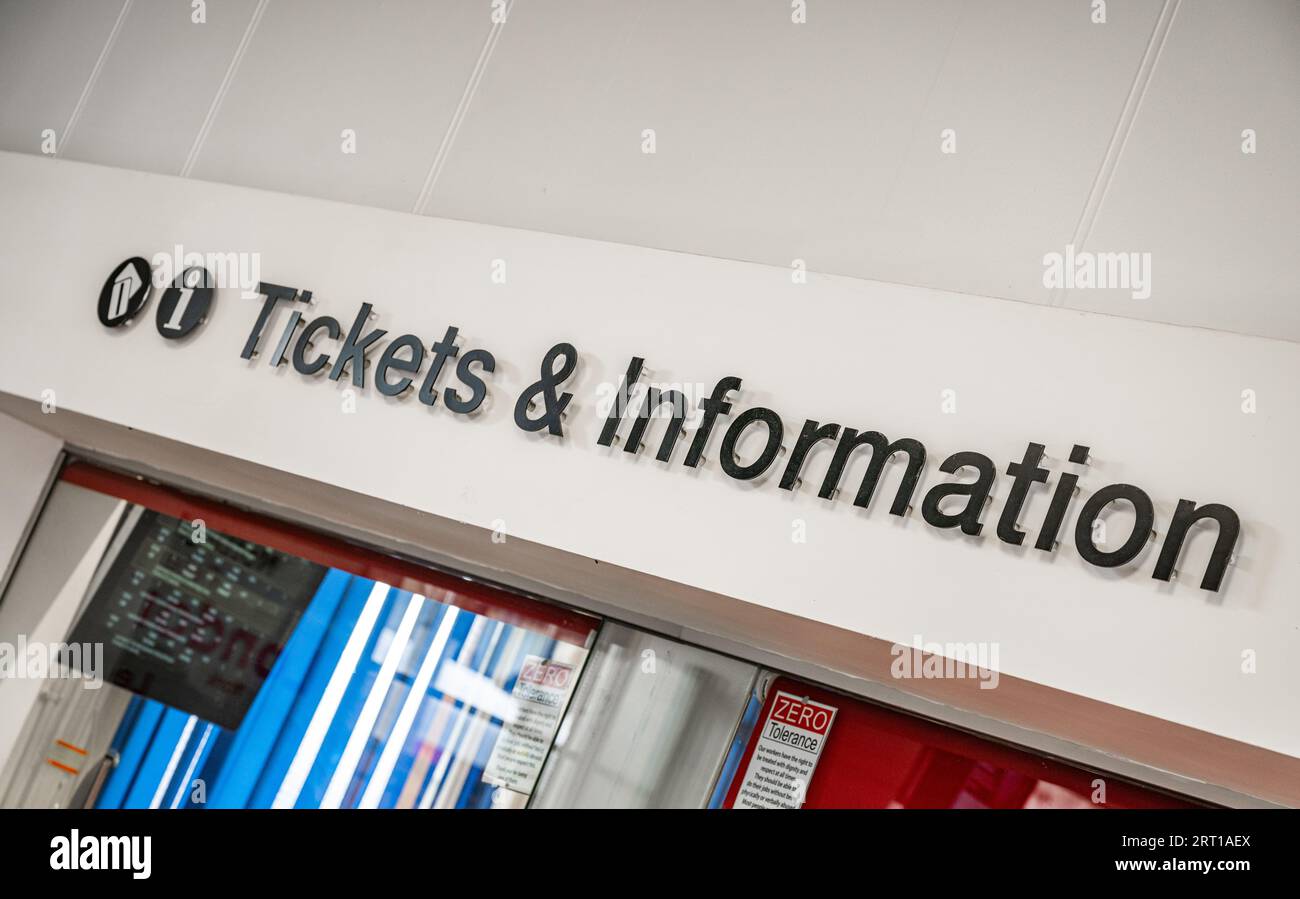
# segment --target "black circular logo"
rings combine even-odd
[[[151,284],[151,270],[148,262],[140,257],[132,257],[122,263],[110,274],[101,291],[98,304],[98,316],[102,324],[108,327],[117,327],[127,322],[137,314],[146,304]]]
[[[206,319],[214,294],[214,279],[207,270],[199,266],[193,266],[186,269],[178,276],[173,284],[164,291],[160,299],[156,315],[156,326],[159,334],[166,339],[177,339],[189,335]]]

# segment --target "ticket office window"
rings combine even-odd
[[[556,740],[532,802],[533,808],[703,808],[708,804],[720,771],[724,769],[738,723],[752,693],[758,669],[754,664],[611,621],[604,622],[568,716]]]
[[[52,491],[0,607],[0,640],[32,647],[33,659],[49,647],[51,664],[37,676],[0,679],[0,709],[16,727],[0,737],[0,807],[94,806],[103,808],[262,807],[518,807],[527,804],[594,639],[599,620],[364,550],[338,540],[75,462]]]
[[[1186,801],[852,698],[688,644],[464,581],[320,535],[74,462],[50,495],[0,605],[0,644],[102,648],[102,657],[71,660],[100,674],[100,686],[85,678],[0,672],[0,807],[682,807],[929,808],[1172,807]]]
[[[768,673],[762,675],[710,804],[725,808],[951,808],[974,809],[1065,808],[1178,808],[1194,806],[1192,801],[1101,773],[1086,770],[851,697],[791,677]]]

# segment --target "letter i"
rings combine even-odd
[[[597,443],[602,446],[610,446],[615,439],[624,414],[631,401],[631,391],[640,378],[644,361],[643,357],[631,357],[631,359],[625,375],[620,385],[606,418],[606,422]]]
[[[1078,476],[1068,473],[1063,473],[1059,480],[1034,548],[1051,553],[1055,549],[1058,535],[1078,481]],[[1070,455],[1070,462],[1076,464],[1086,464],[1089,456],[1089,446],[1074,445]]]

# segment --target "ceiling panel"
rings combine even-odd
[[[1135,299],[1132,290],[1072,290],[1065,299],[1072,308],[1300,340],[1300,298],[1294,274],[1300,223],[1300,5],[1293,0],[1258,0],[1231,4],[1202,0],[1183,0],[1085,249],[1095,252],[1151,253],[1151,297]],[[1257,151],[1253,156],[1242,152],[1244,128],[1256,131]]]
[[[816,270],[1028,300],[1049,300],[1040,275],[1044,247],[1063,245],[1075,228],[1155,23],[1159,2],[1112,4],[1108,24],[1092,25],[1087,4],[912,2],[866,4],[826,0],[809,4],[807,24],[791,24],[789,4],[654,2],[625,3],[528,1],[515,6],[434,192],[431,214],[788,266],[797,257]],[[940,130],[957,130],[957,154],[940,153]],[[642,131],[656,131],[656,154],[642,153]]]
[[[256,0],[211,0],[206,5],[205,22],[193,23],[191,4],[172,0],[133,0],[121,32],[102,68],[71,140],[62,156],[96,163],[170,174],[180,173],[228,66],[256,8]]]
[[[858,228],[864,210],[879,210],[907,151],[908,129],[898,127],[923,100],[940,62],[935,47],[944,45],[957,22],[957,1],[884,6],[826,0],[810,4],[807,25],[792,25],[790,4],[726,0],[704,4],[665,0],[611,3],[600,0],[521,0],[513,9],[433,194],[430,214],[788,265],[793,258],[817,259],[825,233]],[[642,153],[644,130],[655,131],[655,154]]]
[[[1300,219],[1296,147],[1300,142],[1300,5],[1293,0],[1169,0],[1178,9],[1113,172],[1093,198],[1099,209],[1081,250],[1152,253],[1152,297],[1140,301],[1129,290],[1052,292],[1042,284],[1042,256],[1062,249],[1078,228],[1164,0],[1109,3],[1107,23],[1095,26],[1089,2],[815,0],[804,25],[791,24],[789,3],[730,0],[518,0],[492,51],[424,213],[786,266],[800,258],[813,270],[1300,340],[1300,309],[1289,276]],[[197,154],[194,177],[411,211],[489,40],[491,3],[395,0],[371,4],[270,0]],[[125,168],[181,172],[259,0],[208,0],[206,25],[191,24],[189,2],[134,0],[60,154]],[[124,5],[114,0],[0,0],[0,148],[37,153],[44,127],[64,133]],[[1240,153],[1242,128],[1257,130],[1258,153]],[[957,153],[940,153],[940,131],[955,129]],[[356,131],[357,154],[342,152],[342,129]],[[656,153],[642,153],[643,129],[655,129]]]
[[[491,7],[486,3],[410,0],[365,3],[274,0],[268,5],[193,169],[194,177],[408,211],[419,193],[489,32]],[[343,130],[356,133],[356,154],[343,153]]]
[[[1105,24],[1092,23],[1090,3],[999,2],[967,4],[931,93],[907,123],[914,135],[883,214],[866,222],[865,243],[873,249],[852,273],[887,281],[1036,302],[1051,302],[1053,292],[1043,284],[1043,255],[1066,244],[1077,227],[1158,19],[1161,2],[1109,3]],[[957,153],[941,153],[940,135],[946,128],[956,132]],[[839,257],[847,267],[854,260],[855,246],[842,240]]]
[[[60,141],[123,5],[109,0],[0,0],[0,149],[31,153],[41,153],[43,129],[54,129]]]

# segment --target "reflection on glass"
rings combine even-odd
[[[605,622],[598,637],[571,714],[559,734],[533,801],[534,808],[705,808],[752,686],[757,666],[612,622]]]
[[[277,658],[302,611],[318,588],[326,567],[150,510],[135,508],[115,543],[111,561],[68,639],[71,644],[104,646],[104,671],[98,672],[109,682],[236,729]]]
[[[560,658],[579,664],[584,650],[529,630],[337,570],[329,570],[240,728],[232,732],[147,698],[135,697],[113,743],[122,758],[101,793],[98,807],[340,807],[457,808],[523,804],[527,794],[499,789],[483,777],[503,725],[516,720],[519,704],[511,693],[528,657]]]
[[[518,807],[526,805],[582,669],[595,620],[554,619],[554,611],[501,591],[463,589],[418,567],[334,543],[286,537],[279,525],[227,512],[223,528],[313,556],[316,561],[75,485],[59,483],[40,519],[0,609],[0,639],[35,633],[41,640],[103,647],[93,678],[0,681],[0,701],[15,735],[0,751],[0,806],[13,807],[183,808]],[[392,572],[393,584],[354,572]]]

